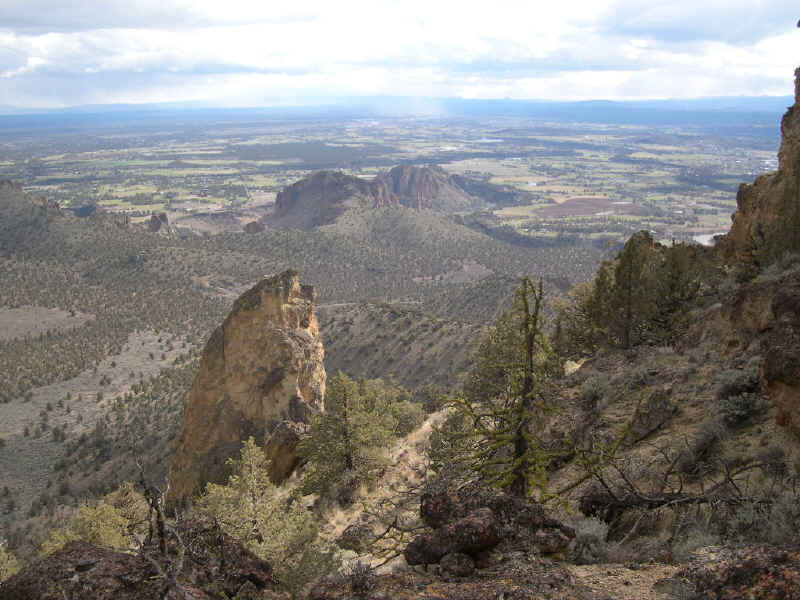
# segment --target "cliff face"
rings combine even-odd
[[[742,348],[759,348],[756,352],[762,356],[761,371],[762,388],[778,410],[778,422],[800,436],[800,307],[800,272],[795,268],[781,268],[782,261],[776,265],[773,273],[741,285],[733,296],[695,327],[696,331],[722,339],[738,338]],[[721,264],[734,267],[749,280],[788,253],[800,251],[800,67],[795,72],[795,104],[788,109],[781,122],[782,139],[779,154],[778,171],[761,176],[753,184],[742,184],[737,195],[737,208],[730,232],[720,239],[715,249]]]
[[[772,262],[784,251],[800,251],[800,105],[800,68],[795,71],[795,104],[788,109],[781,122],[782,141],[779,153],[779,171],[759,177],[753,184],[741,184],[737,197],[737,210],[732,217],[733,221],[730,232],[719,241],[718,247],[725,262],[750,266],[753,271]]]
[[[274,215],[278,225],[303,229],[309,229],[331,223],[349,209],[358,207],[379,208],[389,206],[403,206],[417,210],[430,209],[449,213],[466,211],[481,206],[482,202],[460,187],[457,180],[438,167],[398,166],[369,180],[333,171],[320,171],[282,190],[277,196]]]
[[[287,272],[265,279],[240,297],[222,325],[215,330],[208,342],[188,400],[182,427],[170,467],[170,501],[183,501],[209,481],[218,481],[225,476],[225,460],[239,453],[242,441],[251,435],[260,443],[285,420],[301,425],[315,412],[323,409],[326,378],[323,362],[324,353],[314,309],[316,293],[312,286],[301,285],[296,272]],[[276,455],[276,461],[284,470],[291,460]],[[273,474],[275,480],[285,476],[284,472]]]
[[[360,205],[375,205],[375,194],[371,182],[338,171],[319,171],[285,188],[277,194],[274,214],[279,223],[285,226],[300,229],[308,229],[332,222],[348,208]]]
[[[377,179],[385,182],[391,193],[400,205],[418,210],[429,209],[445,212],[458,212],[472,209],[481,205],[480,201],[473,197],[458,185],[457,181],[438,166],[432,166],[420,167],[407,165],[394,167],[389,172],[379,175]]]

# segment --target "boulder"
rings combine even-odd
[[[404,552],[405,559],[409,565],[438,563],[443,556],[454,553],[474,554],[495,547],[501,540],[499,523],[490,508],[480,508],[464,517],[449,523],[429,533],[420,535],[409,544]]]

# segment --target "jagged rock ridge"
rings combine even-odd
[[[401,206],[419,210],[428,209],[451,213],[466,211],[482,206],[482,201],[468,193],[459,185],[458,180],[437,166],[417,166],[403,165],[379,174],[371,181],[336,171],[319,171],[282,190],[276,199],[274,216],[278,224],[288,227],[308,229],[331,223],[349,209],[358,207],[377,208],[389,206]]]
[[[296,272],[288,271],[265,279],[241,296],[222,325],[213,332],[205,348],[202,360],[188,400],[182,427],[170,467],[170,501],[184,501],[209,481],[217,481],[224,477],[226,460],[238,454],[243,440],[252,435],[261,444],[266,436],[277,430],[299,430],[312,414],[323,409],[326,378],[323,362],[324,352],[315,312],[315,291],[312,286],[302,285]],[[281,435],[287,444],[273,443],[270,450],[275,468],[271,474],[274,480],[279,481],[291,472],[297,462],[285,453],[293,453],[296,440],[291,436]],[[294,425],[278,428],[285,420]]]

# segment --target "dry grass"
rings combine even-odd
[[[48,331],[57,331],[62,332],[79,327],[92,318],[92,315],[76,312],[72,313],[55,308],[48,308],[37,306],[26,306],[17,308],[0,307],[0,340],[5,340],[39,335]]]

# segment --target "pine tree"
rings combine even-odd
[[[535,437],[534,430],[538,419],[551,409],[543,397],[550,379],[557,373],[559,366],[544,330],[543,315],[544,295],[541,280],[537,287],[526,277],[517,291],[513,306],[501,316],[480,345],[473,368],[464,387],[464,395],[456,403],[469,419],[478,438],[468,459],[474,469],[485,475],[490,483],[519,496],[527,496],[535,489],[546,496],[547,484],[547,465],[551,457]]]

